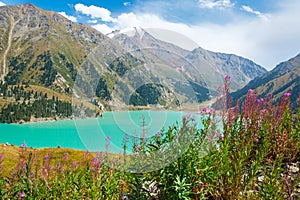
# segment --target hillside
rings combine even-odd
[[[1,35],[0,42],[0,60],[2,67],[2,78],[9,84],[15,84],[26,83],[36,85],[41,85],[63,91],[70,86],[75,81],[77,68],[81,66],[85,58],[90,51],[106,37],[89,26],[76,24],[56,13],[51,11],[45,11],[29,3],[24,5],[0,7],[0,28]]]
[[[243,99],[247,93],[249,89],[255,90],[259,96],[263,97],[267,94],[272,93],[276,101],[281,97],[282,97],[284,93],[289,92],[291,93],[291,100],[295,106],[300,93],[300,53],[297,56],[279,64],[274,69],[267,73],[262,76],[258,77],[251,81],[246,86],[241,89],[237,91],[232,93],[232,96],[235,101],[238,99]]]

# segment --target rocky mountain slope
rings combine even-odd
[[[223,82],[225,75],[229,75],[232,81],[231,84],[231,89],[235,90],[239,89],[244,86],[251,80],[258,76],[260,76],[267,72],[264,68],[258,65],[252,61],[236,55],[231,54],[217,53],[209,51],[199,47],[187,55],[186,58],[192,65],[196,66],[205,80],[206,83],[213,88],[220,86]]]
[[[256,78],[249,82],[246,86],[239,90],[231,94],[234,100],[243,99],[247,93],[249,89],[255,90],[259,96],[263,97],[267,94],[272,93],[275,99],[275,100],[279,100],[284,94],[288,92],[291,93],[291,100],[295,106],[300,93],[300,53],[297,56],[279,64],[274,69],[267,73],[262,76]]]
[[[0,7],[0,62],[2,66],[2,78],[9,84],[18,84],[23,83],[42,85],[48,87],[65,90],[75,80],[76,74],[76,69],[81,66],[86,55],[99,43],[106,37],[90,27],[86,25],[79,25],[71,22],[55,12],[42,10],[31,4]]]
[[[183,49],[178,46],[171,44],[155,38],[147,32],[147,29],[135,28],[135,30],[124,34],[122,33],[114,35],[113,39],[119,42],[121,46],[139,58],[147,59],[150,62],[158,64],[168,65],[184,74],[186,78],[207,88],[212,92],[216,90],[223,82],[224,76],[229,75],[232,77],[232,89],[235,90],[239,89],[247,84],[250,80],[267,72],[264,68],[245,58],[231,54],[217,53],[206,50],[200,47],[190,51]],[[172,31],[165,33],[171,35],[168,37],[175,37]],[[156,31],[151,29],[150,31]]]

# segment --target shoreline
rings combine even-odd
[[[101,119],[105,113],[114,112],[132,112],[147,111],[166,112],[172,112],[170,111],[179,112],[183,112],[197,114],[201,114],[201,112],[200,110],[192,109],[181,109],[177,108],[173,109],[169,109],[163,110],[165,109],[145,108],[141,108],[143,109],[138,108],[136,109],[120,110],[116,110],[103,112],[101,116],[95,117],[96,116],[90,117],[83,117],[85,118],[80,117],[76,117],[72,116],[72,117],[59,118],[55,117],[39,118],[33,118],[29,121],[20,120],[19,122],[9,123],[0,123],[1,124],[31,124],[43,122],[54,122],[67,120],[86,119]]]

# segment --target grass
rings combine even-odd
[[[181,199],[185,200],[193,199],[299,199],[300,175],[299,170],[293,173],[292,167],[300,163],[300,111],[292,113],[290,106],[290,93],[285,93],[278,104],[274,106],[272,97],[259,98],[253,91],[249,90],[244,104],[231,105],[228,94],[229,84],[229,77],[226,77],[223,93],[222,108],[220,117],[213,109],[201,109],[203,129],[196,128],[195,120],[188,114],[183,118],[181,123],[162,130],[152,137],[148,137],[144,127],[141,138],[133,138],[133,142],[129,138],[124,138],[124,152],[126,152],[128,141],[133,143],[132,154],[111,155],[106,152],[93,154],[86,152],[67,149],[34,149],[5,146],[0,146],[0,196],[5,199],[139,199]],[[110,145],[110,137],[106,137],[106,148],[108,152]]]
[[[31,153],[35,155],[39,155],[39,156],[43,157],[51,152],[54,159],[58,159],[62,158],[65,153],[68,153],[71,160],[76,161],[80,161],[85,153],[84,151],[74,149],[58,148],[41,148],[37,149],[33,148],[26,148],[26,154],[30,154]],[[12,169],[16,167],[22,154],[24,154],[25,149],[21,147],[12,145],[8,145],[0,144],[0,155],[3,154],[5,155],[5,158],[2,163],[4,169]],[[10,170],[6,170],[2,172],[5,174],[3,175],[9,175]]]

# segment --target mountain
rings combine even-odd
[[[235,89],[246,84],[249,80],[265,72],[263,68],[248,60],[237,56],[210,52],[200,48],[190,51],[181,48],[173,44],[161,41],[142,29],[137,29],[131,36],[124,34],[118,34],[112,39],[87,25],[74,23],[57,13],[43,10],[31,4],[0,7],[0,107],[0,121],[14,122],[23,119],[25,110],[35,118],[53,117],[58,109],[60,115],[54,117],[68,117],[75,113],[84,116],[99,109],[126,109],[131,106],[148,106],[149,104],[171,108],[177,107],[184,103],[194,103],[208,100],[214,95],[218,86],[222,84],[224,75],[229,75],[237,78],[233,85]],[[83,111],[72,108],[71,103]],[[47,108],[47,112],[42,111]]]
[[[77,68],[81,66],[87,54],[106,37],[103,34],[86,25],[81,25],[73,23],[55,12],[49,11],[45,11],[30,4],[24,4],[26,5],[8,6],[0,7],[0,61],[2,65],[2,78],[9,84],[15,84],[26,83],[36,85],[41,85],[62,91],[66,88],[71,87],[71,83],[75,80]]]
[[[183,49],[176,45],[165,42],[154,37],[146,31],[147,29],[136,28],[132,31],[128,31],[128,33],[120,33],[114,34],[113,39],[119,42],[121,46],[139,58],[148,60],[148,62],[156,63],[170,66],[184,74],[187,79],[204,87],[209,89],[212,94],[223,82],[224,76],[228,75],[232,77],[232,89],[235,90],[239,89],[247,84],[250,80],[267,72],[264,68],[245,58],[231,54],[215,53],[204,49],[200,47],[190,51]],[[175,37],[173,32],[162,33],[162,30],[157,30],[162,34],[169,34],[169,37]]]
[[[256,77],[260,76],[267,72],[266,69],[258,65],[252,61],[248,59],[235,55],[231,54],[219,53],[211,52],[200,47],[195,49],[185,57],[191,64],[197,67],[208,86],[212,87],[212,89],[215,89],[221,85],[222,85],[225,75],[229,75],[232,81],[231,84],[231,89],[235,90],[239,89],[247,84],[248,82]]]
[[[245,97],[249,89],[255,90],[259,96],[259,97],[263,97],[268,94],[272,93],[276,102],[287,92],[291,93],[291,101],[295,106],[300,93],[300,53],[297,56],[279,64],[272,70],[261,76],[256,78],[249,82],[246,86],[241,89],[231,94],[234,100],[246,98]]]

